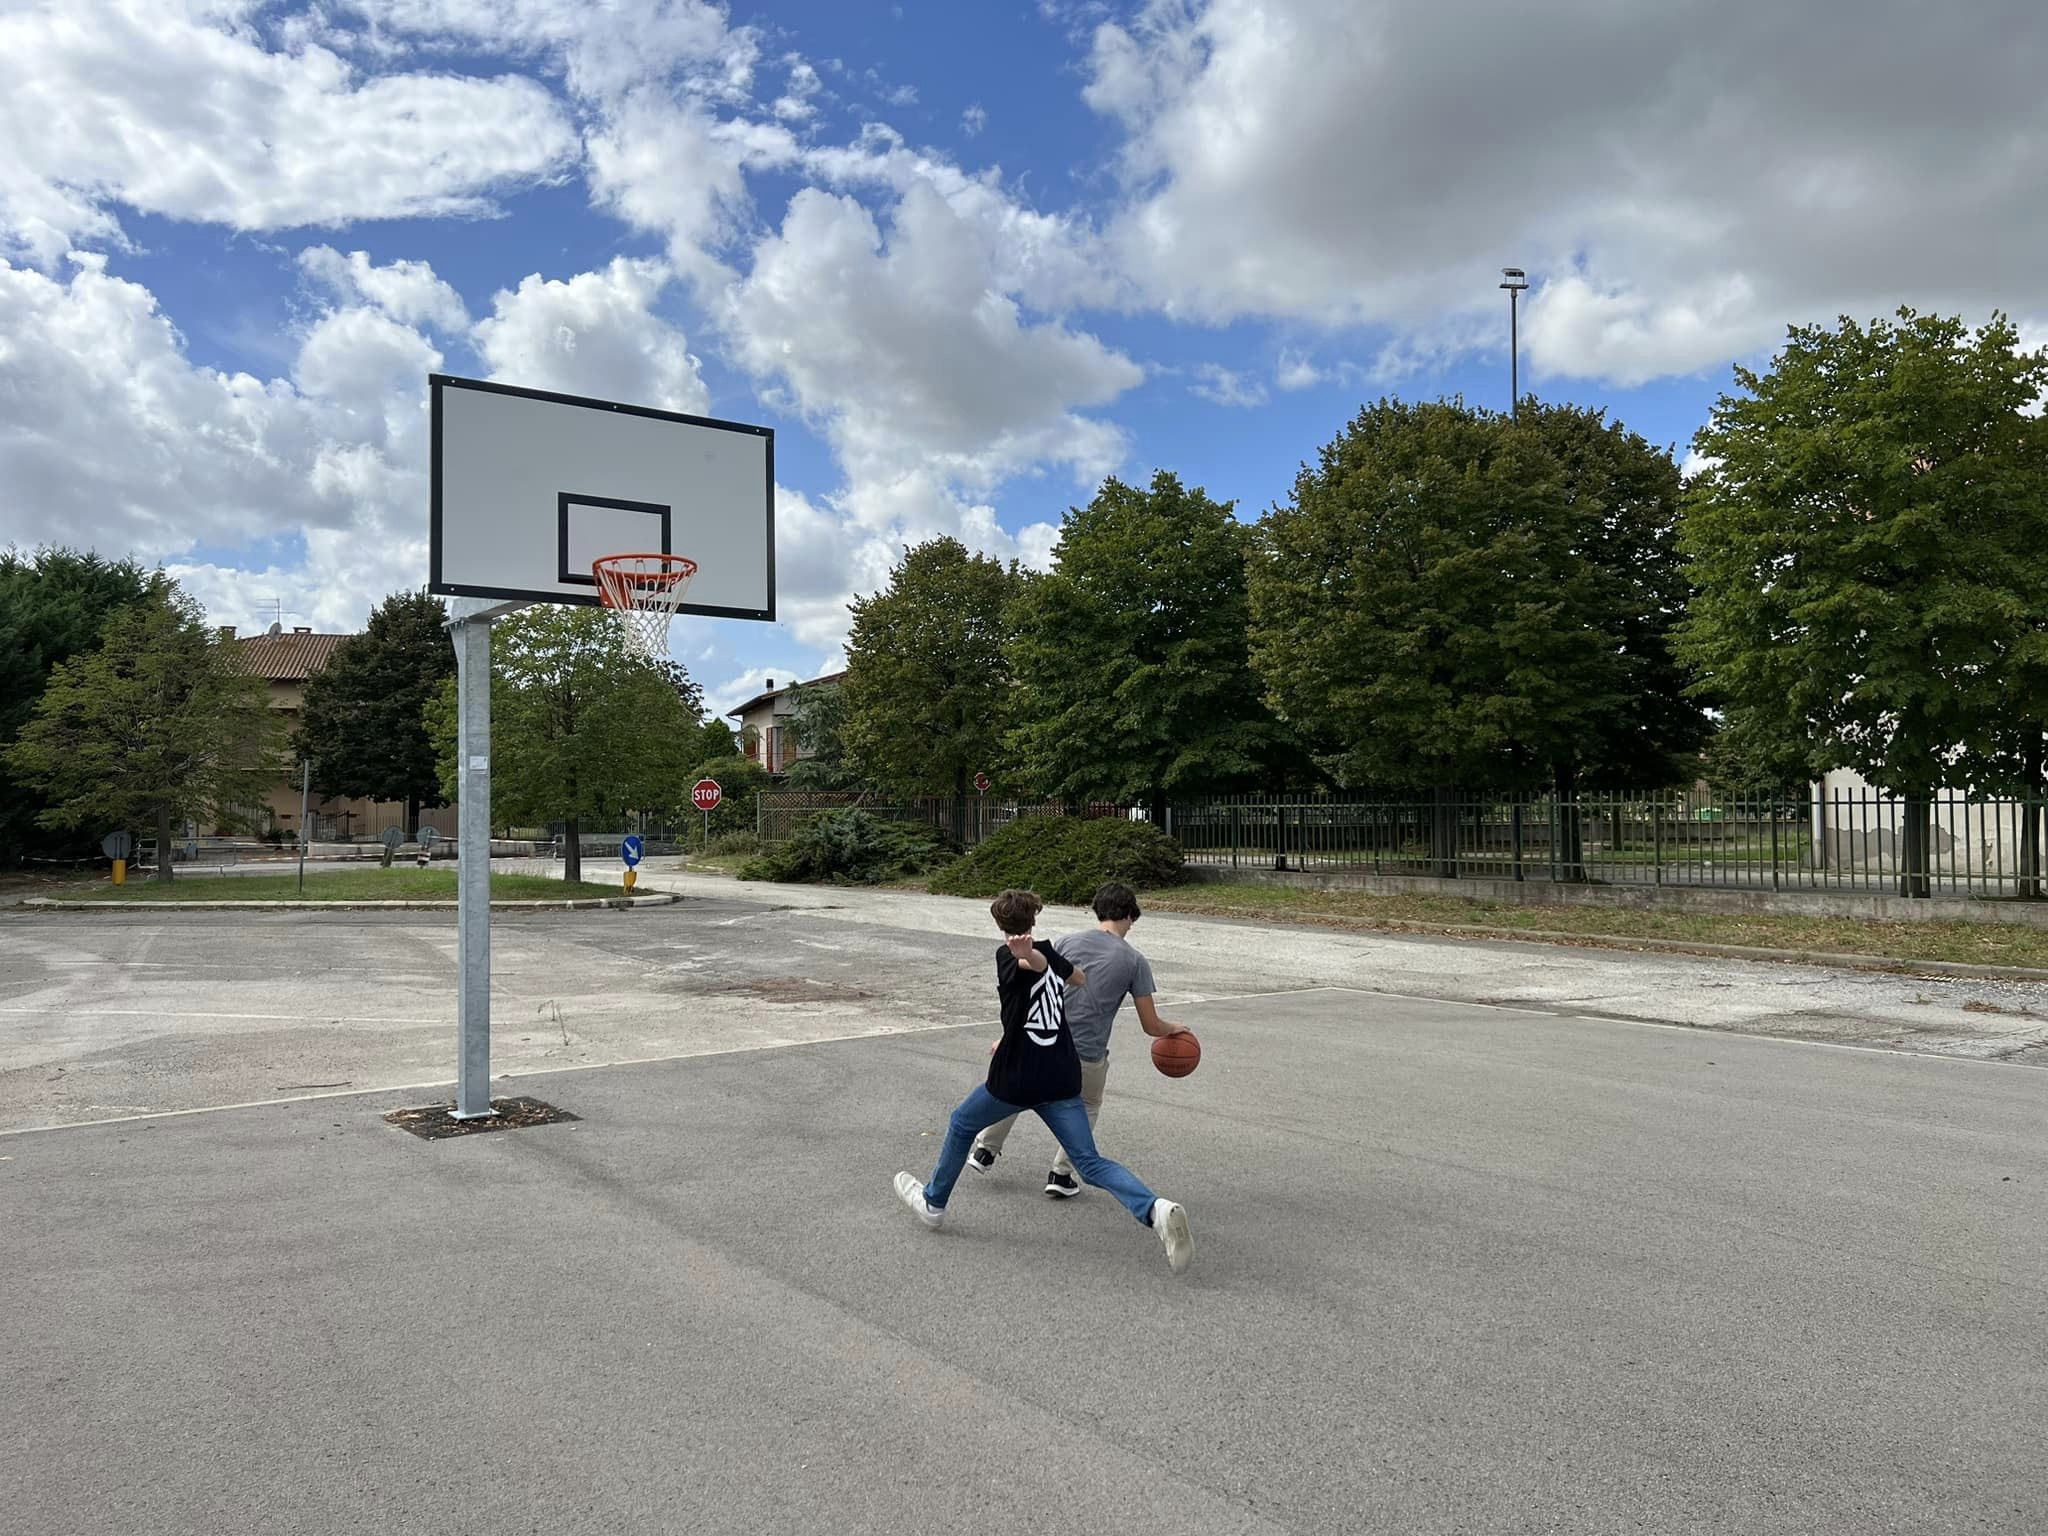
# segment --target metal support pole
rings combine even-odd
[[[308,814],[310,786],[310,760],[302,761],[302,797],[299,842],[298,875],[298,893],[303,897],[307,848],[310,837]]]
[[[457,657],[459,733],[458,926],[458,1070],[455,1115],[457,1119],[483,1118],[492,1114],[489,1092],[490,1046],[490,615],[460,616],[450,625]]]

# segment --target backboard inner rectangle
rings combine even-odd
[[[671,554],[671,508],[664,504],[561,491],[558,496],[560,566],[559,581],[595,587],[592,563],[605,556],[632,553]]]

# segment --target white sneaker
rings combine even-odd
[[[1183,1207],[1165,1198],[1158,1198],[1152,1210],[1152,1226],[1159,1236],[1166,1253],[1170,1269],[1176,1273],[1184,1270],[1192,1258],[1193,1243],[1186,1212]]]
[[[895,1176],[894,1185],[897,1194],[918,1216],[927,1227],[936,1229],[942,1224],[945,1212],[943,1208],[933,1208],[926,1202],[924,1185],[909,1172],[900,1172]],[[1185,1222],[1183,1218],[1182,1230],[1185,1235]]]

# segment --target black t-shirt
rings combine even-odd
[[[987,1084],[990,1093],[1004,1102],[1025,1108],[1078,1095],[1080,1091],[1080,1063],[1065,1019],[1064,992],[1075,967],[1044,940],[1034,945],[1047,962],[1045,970],[1031,971],[1021,966],[1007,945],[997,948],[996,963],[1003,1035],[991,1061]]]

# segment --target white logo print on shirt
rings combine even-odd
[[[1066,983],[1049,967],[1034,986],[1024,1028],[1027,1038],[1039,1046],[1050,1047],[1057,1043],[1063,1018],[1063,996]]]

